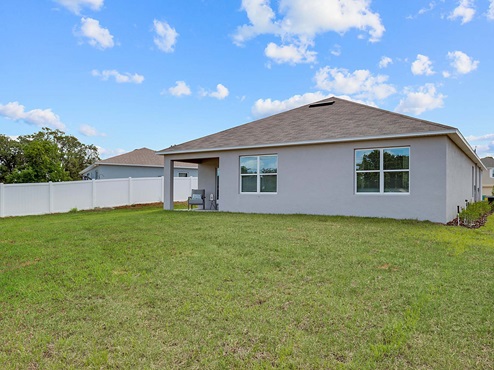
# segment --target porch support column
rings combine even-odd
[[[163,206],[165,210],[174,210],[174,201],[173,197],[174,189],[174,161],[170,160],[168,157],[164,156],[164,195],[163,200],[164,198]]]

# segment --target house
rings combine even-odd
[[[492,193],[494,185],[494,158],[492,157],[486,157],[481,159],[482,162],[487,169],[487,170],[486,174],[482,177],[482,195],[486,196],[490,196],[494,195]]]
[[[458,130],[453,127],[418,119],[333,97],[165,149],[156,153],[164,157],[165,172],[164,187],[164,209],[173,209],[173,167],[177,161],[198,164],[198,187],[206,190],[206,198],[217,202],[220,211],[234,212],[339,215],[379,217],[426,220],[445,223],[455,218],[458,210],[467,202],[480,200],[480,186],[483,172],[486,168]]]
[[[102,160],[95,163],[84,169],[80,174],[84,179],[104,179],[123,178],[158,177],[163,176],[163,157],[156,155],[156,151],[146,148],[141,148],[127,153]],[[174,169],[174,177],[197,177],[197,164],[176,162]]]

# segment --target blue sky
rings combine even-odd
[[[494,0],[399,0],[190,0],[186,1],[156,0],[136,1],[106,0],[1,0],[0,8],[0,133],[14,137],[35,132],[44,126],[61,129],[85,143],[98,145],[102,158],[144,147],[158,150],[333,95],[459,128],[480,156],[494,155]]]

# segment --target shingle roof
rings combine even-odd
[[[489,168],[494,168],[494,158],[492,157],[484,157],[486,158],[482,158],[481,160],[484,165]]]
[[[103,164],[108,165],[132,165],[149,166],[153,166],[164,167],[163,157],[156,155],[156,151],[146,148],[140,148],[127,153],[112,157],[94,163],[99,165]],[[192,163],[175,162],[175,167],[197,168],[197,165]]]
[[[342,139],[356,139],[361,138],[439,132],[457,130],[453,127],[414,118],[361,104],[334,97],[313,104],[300,107],[223,131],[162,150],[158,154],[166,154],[176,152],[180,152],[247,147],[267,145],[277,145],[328,141]]]

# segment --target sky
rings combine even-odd
[[[226,0],[0,0],[0,133],[12,137],[34,133],[45,127],[61,130],[87,144],[97,145],[102,159],[143,147],[158,150],[332,96],[337,96],[392,111],[458,128],[480,156],[494,156],[494,0]]]

